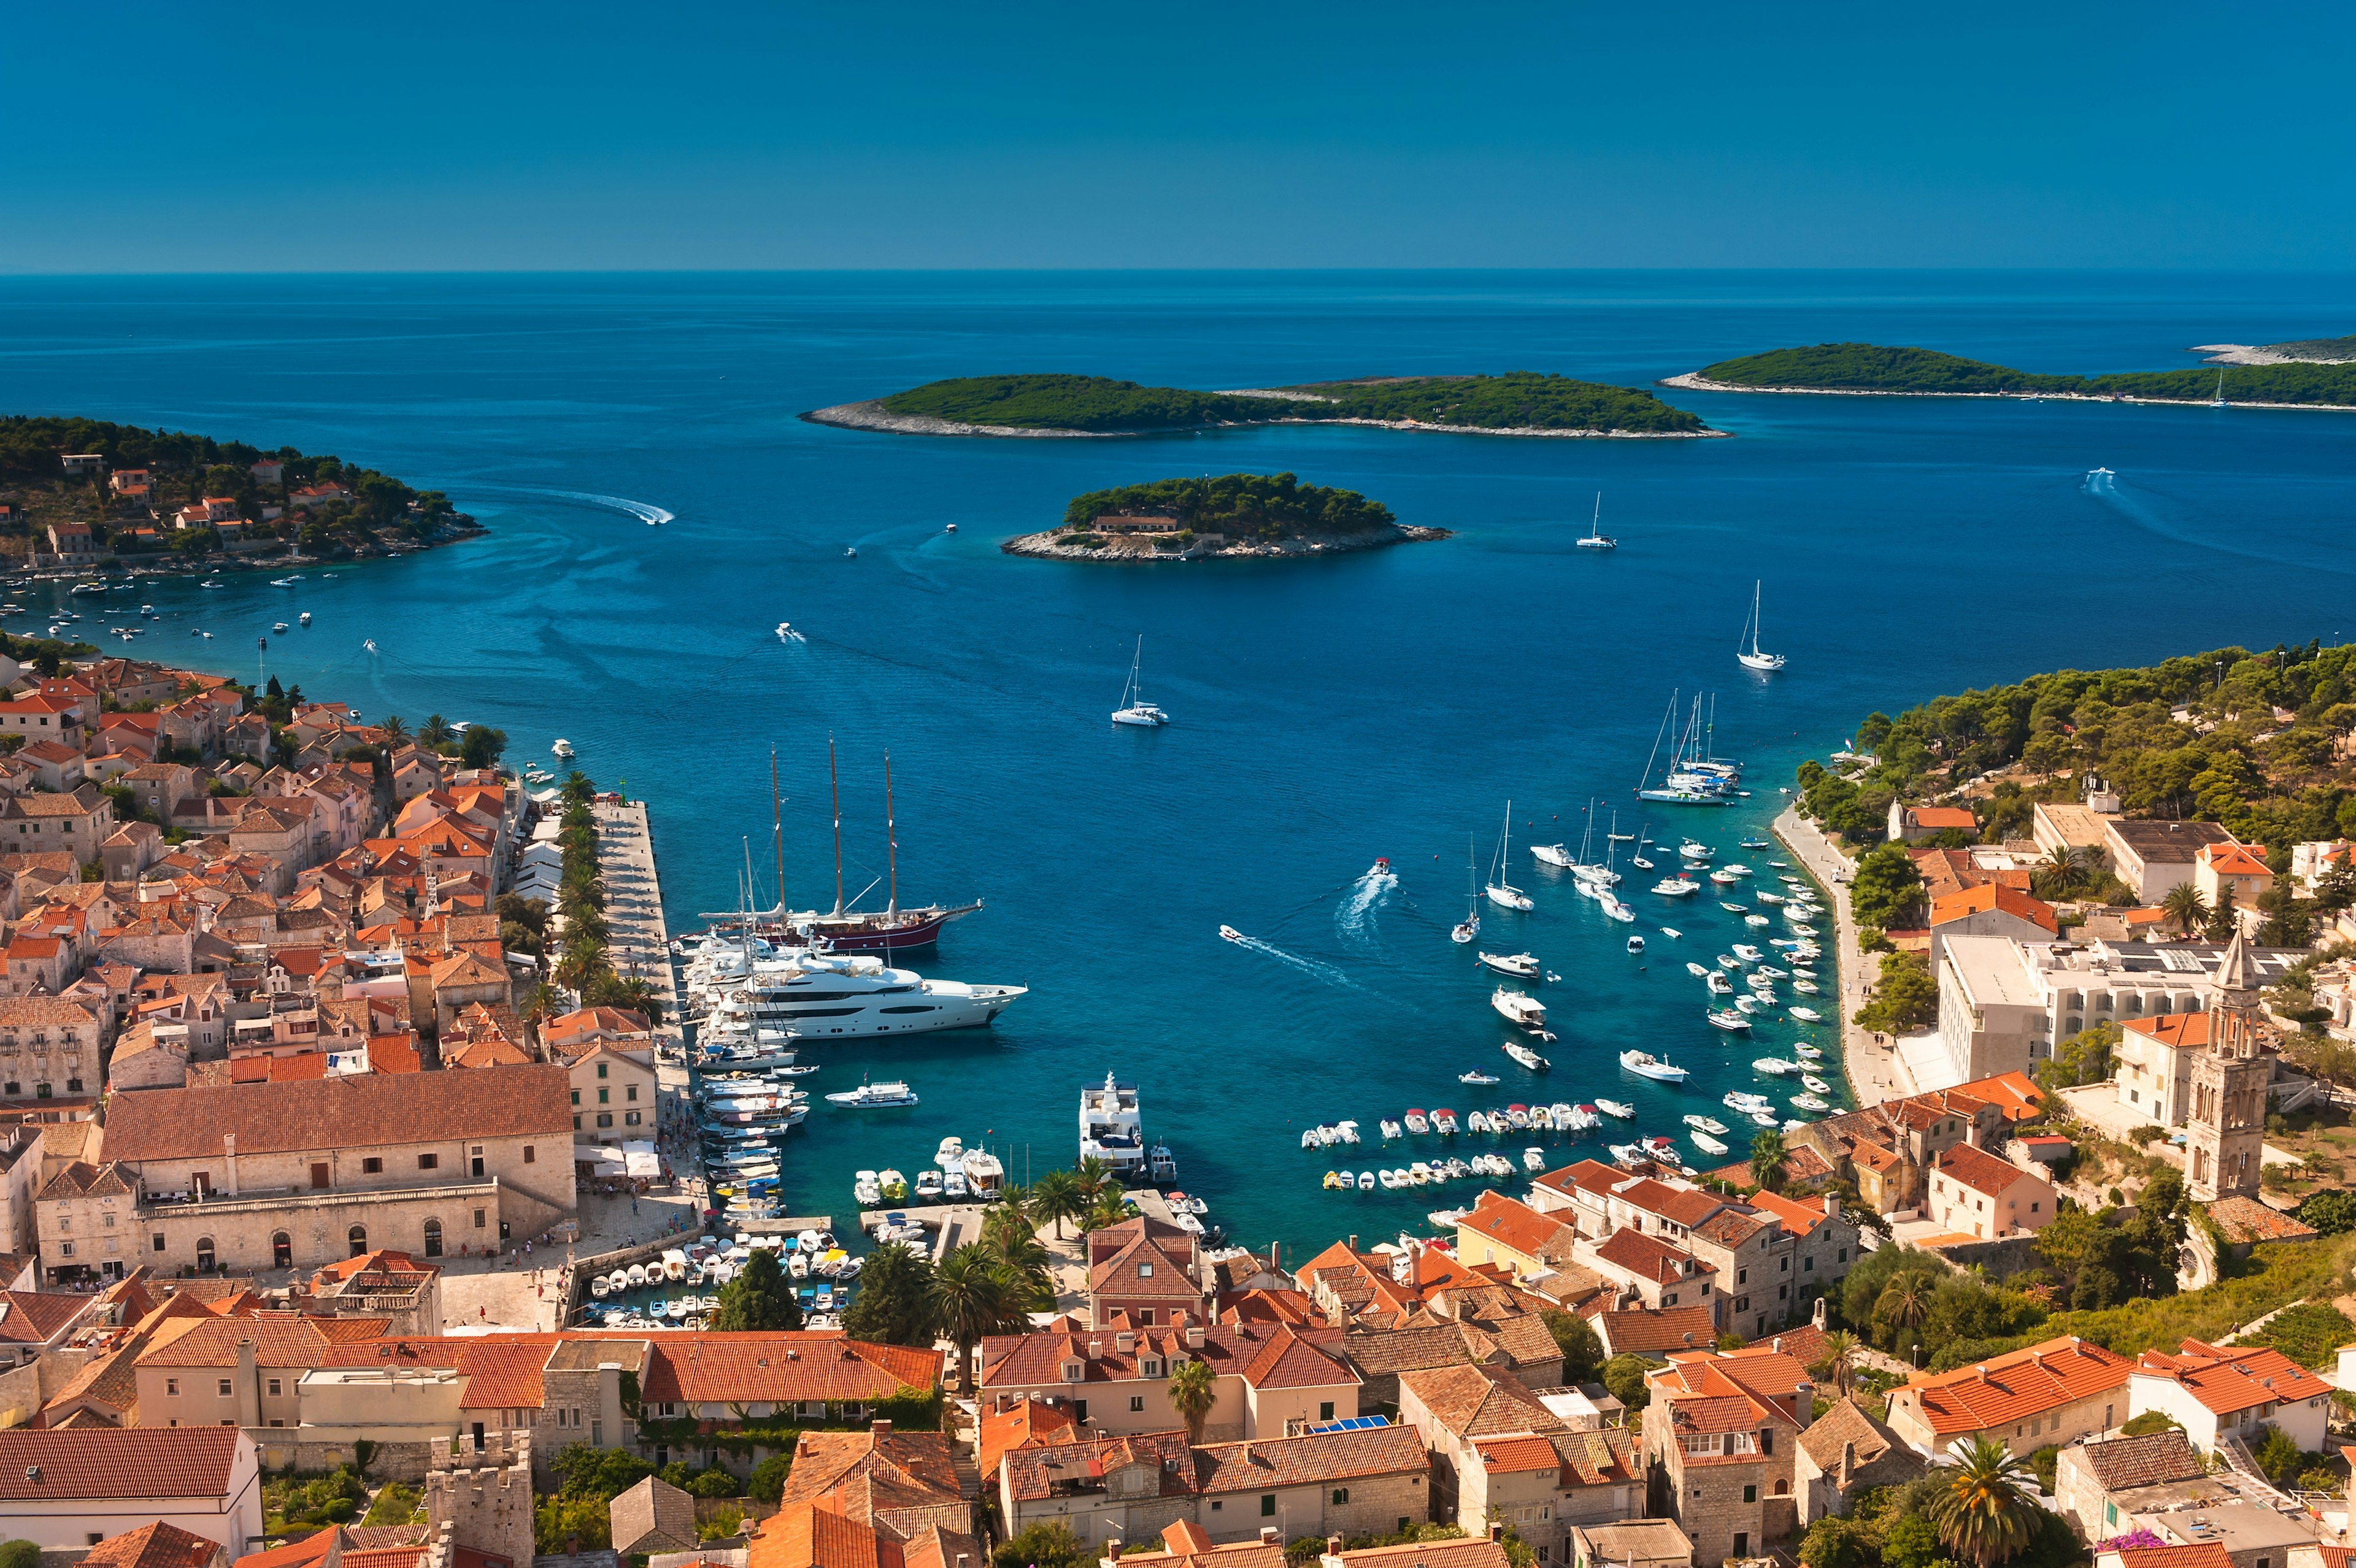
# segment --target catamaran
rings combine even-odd
[[[1159,727],[1169,723],[1168,715],[1157,706],[1144,699],[1141,691],[1141,634],[1138,638],[1130,676],[1122,694],[1121,706],[1111,713],[1111,720],[1117,724],[1144,727]]]
[[[1590,535],[1577,541],[1578,548],[1588,549],[1612,550],[1617,549],[1617,539],[1601,536],[1600,530],[1601,493],[1597,492],[1595,508]]]
[[[1761,627],[1760,600],[1761,584],[1755,580],[1753,605],[1744,629],[1751,638],[1749,651],[1742,651],[1740,638],[1738,642],[1738,660],[1746,668],[1759,672],[1771,672],[1782,669],[1786,662],[1783,655],[1761,652],[1759,641]]]
[[[1493,876],[1483,891],[1490,901],[1503,908],[1527,912],[1534,907],[1532,900],[1525,893],[1504,880],[1509,849],[1511,804],[1508,800],[1497,856],[1493,863]]]

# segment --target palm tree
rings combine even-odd
[[[1191,1445],[1201,1445],[1208,1414],[1216,1403],[1216,1379],[1207,1363],[1197,1359],[1183,1361],[1171,1370],[1167,1381],[1168,1397],[1173,1408],[1184,1420]]]
[[[570,772],[561,788],[562,797],[569,806],[587,807],[594,800],[595,793],[594,783],[584,772],[576,769]]]
[[[1098,1192],[1081,1219],[1083,1231],[1104,1229],[1124,1223],[1131,1215],[1121,1190],[1116,1186],[1108,1186]]]
[[[1110,1168],[1101,1157],[1090,1157],[1081,1159],[1075,1168],[1075,1179],[1087,1200],[1091,1204],[1114,1179]]]
[[[2029,1478],[2026,1467],[2001,1442],[1984,1436],[1955,1442],[1950,1448],[1956,1460],[1945,1484],[1933,1499],[1926,1513],[1944,1545],[1979,1568],[1991,1568],[2019,1554],[2029,1543],[2035,1528],[2034,1505],[2024,1496],[2020,1486]]]
[[[1772,1191],[1780,1189],[1786,1152],[1783,1137],[1778,1130],[1768,1128],[1757,1132],[1750,1146],[1749,1163],[1751,1174],[1758,1186]]]
[[[984,1237],[1008,1271],[1028,1293],[1024,1307],[1030,1310],[1049,1311],[1055,1306],[1055,1292],[1049,1252],[1025,1221],[1019,1229]]]
[[[1023,1327],[1026,1288],[986,1243],[968,1243],[950,1251],[934,1269],[930,1287],[932,1309],[942,1332],[955,1343],[958,1352],[958,1366],[960,1381],[969,1375],[973,1347],[987,1335],[1015,1330]]]
[[[448,741],[453,734],[449,723],[442,714],[435,713],[428,716],[418,734],[419,740],[429,746],[437,747]]]
[[[1931,1297],[1931,1284],[1928,1276],[1919,1272],[1907,1272],[1893,1277],[1875,1302],[1874,1315],[1903,1328],[1912,1328],[1920,1325],[1927,1314]]]
[[[1019,1206],[1002,1201],[991,1203],[982,1212],[981,1239],[1002,1252],[1009,1244],[1032,1238],[1034,1234],[1033,1226]]]
[[[1855,1381],[1855,1360],[1859,1345],[1855,1336],[1847,1330],[1833,1330],[1826,1336],[1824,1358],[1809,1369],[1831,1382],[1837,1399],[1849,1395]]]
[[[2084,886],[2089,877],[2087,852],[2081,847],[2063,844],[2055,846],[2037,867],[2034,875],[2048,897],[2065,900]]]
[[[408,734],[406,722],[397,715],[388,715],[380,722],[379,727],[384,731],[387,735],[396,741],[402,739]]]
[[[1058,1240],[1064,1237],[1066,1221],[1078,1219],[1087,1212],[1087,1200],[1082,1190],[1078,1176],[1071,1170],[1057,1168],[1044,1172],[1031,1189],[1029,1209],[1037,1218],[1054,1223]]]
[[[2204,926],[2210,913],[2209,903],[2197,886],[2190,882],[2183,882],[2170,889],[2161,901],[2159,908],[2181,935],[2190,935],[2196,926]]]

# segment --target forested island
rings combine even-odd
[[[2266,345],[2216,344],[2197,347],[2191,351],[2210,355],[2209,363],[2226,365],[2264,365],[2291,362],[2334,364],[2356,362],[2356,335],[2338,337],[2299,340]]]
[[[1399,525],[1387,507],[1353,491],[1302,484],[1290,472],[1270,476],[1247,474],[1159,480],[1087,493],[1069,501],[1060,528],[1010,539],[1001,547],[1009,553],[1070,560],[1130,562],[1228,558],[1296,557],[1361,550],[1409,541],[1447,538],[1448,529]]]
[[[2252,405],[2356,410],[2356,364],[2329,364],[2305,361],[2240,365],[2220,370],[2204,368],[2082,375],[2037,373],[1918,347],[1839,343],[1779,349],[1725,360],[1661,383],[1686,389],[1935,396],[2027,396],[2144,402],[2209,403],[2221,396],[2228,402]]]
[[[800,416],[810,422],[902,433],[1050,437],[1115,437],[1290,422],[1347,422],[1405,429],[1542,436],[1695,437],[1717,435],[1698,417],[1664,402],[1649,391],[1534,372],[1503,374],[1369,378],[1266,389],[1202,391],[1071,374],[1024,374],[946,379],[863,402],[812,411]]]
[[[246,443],[72,417],[0,416],[0,552],[20,568],[37,556],[73,568],[259,556],[338,559],[395,553],[483,531],[438,491],[421,491],[380,472],[326,454],[306,454],[289,445],[267,450]]]

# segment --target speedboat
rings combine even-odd
[[[1480,963],[1496,972],[1526,979],[1535,979],[1540,975],[1541,965],[1532,954],[1499,955],[1483,952],[1476,955]]]
[[[552,747],[552,754],[562,759],[573,759],[575,754],[574,749],[567,740],[557,738]]]
[[[1820,993],[1820,987],[1813,978],[1804,977],[1795,977],[1793,982],[1794,989],[1806,995],[1816,995]]]
[[[1714,1155],[1722,1155],[1728,1152],[1728,1145],[1721,1140],[1704,1132],[1695,1130],[1688,1135],[1694,1144],[1705,1151]]]
[[[1688,1114],[1682,1118],[1687,1125],[1710,1134],[1723,1136],[1729,1131],[1724,1124],[1712,1117],[1699,1114]]]
[[[1419,1108],[1408,1108],[1405,1115],[1405,1125],[1410,1134],[1420,1136],[1430,1131],[1430,1123],[1423,1110]]]
[[[1600,1099],[1593,1104],[1596,1110],[1622,1119],[1633,1119],[1636,1114],[1633,1106],[1626,1103],[1607,1099]]]
[[[1497,1083],[1501,1081],[1498,1076],[1475,1070],[1460,1074],[1459,1081],[1463,1083],[1478,1085],[1489,1085]]]
[[[1795,1075],[1801,1071],[1799,1063],[1785,1059],[1771,1058],[1756,1059],[1752,1065],[1756,1071],[1772,1075]]]
[[[303,626],[307,627],[312,624],[312,612],[303,612],[298,616],[298,624]]]
[[[1644,1051],[1632,1049],[1622,1053],[1619,1060],[1623,1069],[1646,1078],[1667,1083],[1683,1083],[1688,1076],[1687,1070],[1669,1063]]]
[[[1823,1016],[1811,1008],[1795,1005],[1789,1009],[1790,1016],[1794,1019],[1804,1023],[1818,1023],[1823,1021]]]
[[[1804,1093],[1792,1097],[1791,1103],[1794,1106],[1814,1112],[1824,1112],[1830,1108],[1826,1101],[1812,1093]]]
[[[1218,933],[1222,939],[1231,942],[1239,943],[1245,940],[1244,935],[1230,925],[1221,924],[1218,929]]]
[[[1697,962],[1687,961],[1686,966],[1690,975],[1697,978],[1705,978],[1713,975],[1716,971]]]
[[[1831,1093],[1831,1087],[1827,1082],[1813,1074],[1804,1072],[1801,1080],[1804,1087],[1814,1093],[1821,1095]]]
[[[1731,972],[1741,967],[1742,961],[1731,955],[1719,955],[1715,961],[1719,969]]]
[[[1403,1134],[1403,1129],[1399,1121],[1390,1118],[1378,1118],[1378,1126],[1382,1136],[1386,1141],[1400,1137]]]
[[[1523,1066],[1533,1071],[1545,1071],[1550,1066],[1547,1060],[1526,1046],[1515,1041],[1509,1040],[1504,1043],[1501,1049],[1510,1057]]]
[[[1663,926],[1658,929],[1662,934],[1672,939],[1681,939],[1683,933],[1676,928]]]
[[[1525,1169],[1534,1173],[1543,1171],[1546,1164],[1546,1157],[1544,1149],[1538,1147],[1525,1147],[1523,1155]]]
[[[1536,998],[1510,987],[1499,987],[1493,992],[1492,1004],[1495,1010],[1516,1027],[1534,1031],[1544,1030],[1546,1019],[1545,1007]]]
[[[1711,848],[1689,838],[1681,843],[1678,849],[1679,856],[1687,860],[1708,861],[1715,852]]]
[[[1706,982],[1707,987],[1711,994],[1718,996],[1731,996],[1733,987],[1724,974],[1716,970],[1707,971],[1708,977]]]
[[[1699,884],[1681,876],[1665,879],[1655,885],[1651,891],[1657,895],[1674,897],[1687,896],[1697,891]]]
[[[1454,1136],[1458,1130],[1458,1121],[1452,1110],[1441,1108],[1434,1111],[1431,1119],[1431,1125],[1435,1132],[1442,1136]]]
[[[1758,963],[1763,955],[1760,948],[1754,945],[1737,944],[1730,945],[1731,953],[1745,965]]]
[[[1751,1019],[1739,1011],[1729,1009],[1707,1011],[1706,1019],[1712,1026],[1727,1032],[1746,1033],[1750,1031],[1751,1025]]]
[[[1644,938],[1640,934],[1632,934],[1627,938],[1626,950],[1631,954],[1639,954],[1644,951],[1645,947]]]

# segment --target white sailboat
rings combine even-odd
[[[1597,492],[1595,509],[1590,535],[1578,540],[1577,547],[1584,549],[1612,550],[1617,549],[1617,539],[1601,536],[1600,532],[1600,517],[1601,493]]]
[[[1473,856],[1472,837],[1468,834],[1468,915],[1454,926],[1451,933],[1451,941],[1459,944],[1469,944],[1478,937],[1480,930],[1480,901]]]
[[[1533,901],[1525,893],[1504,880],[1509,849],[1511,802],[1507,802],[1498,854],[1493,863],[1493,876],[1483,891],[1490,901],[1502,908],[1527,911],[1533,908]]]
[[[1113,723],[1143,727],[1160,727],[1169,722],[1167,714],[1157,706],[1145,700],[1141,693],[1141,634],[1138,639],[1131,672],[1122,696],[1122,706],[1112,712],[1111,720]]]
[[[1738,660],[1744,667],[1760,672],[1770,672],[1782,669],[1786,663],[1784,656],[1762,652],[1759,643],[1761,615],[1760,611],[1761,584],[1755,581],[1753,605],[1744,629],[1750,638],[1749,651],[1743,651],[1740,639],[1738,643]]]

